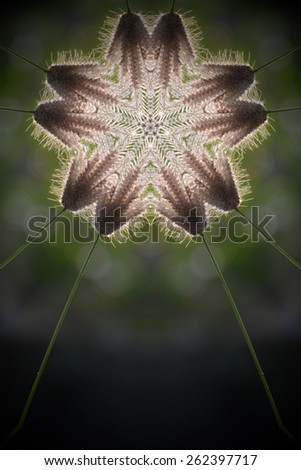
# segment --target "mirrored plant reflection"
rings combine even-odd
[[[106,250],[103,258],[95,254],[97,261],[88,274],[89,278],[89,283],[84,284],[89,293],[91,289],[98,302],[105,306],[106,311],[116,313],[115,306],[120,313],[116,315],[115,320],[106,313],[105,318],[102,322],[97,315],[97,308],[93,313],[93,303],[90,294],[88,304],[87,303],[87,293],[82,299],[81,307],[74,305],[75,310],[79,312],[85,306],[89,305],[85,321],[78,330],[71,326],[70,335],[81,336],[83,325],[91,324],[90,335],[97,337],[102,336],[102,340],[108,350],[117,350],[121,347],[126,349],[134,343],[138,345],[138,349],[150,351],[150,346],[143,346],[144,341],[150,345],[153,337],[147,327],[152,310],[150,305],[144,306],[149,313],[144,319],[137,313],[142,304],[145,305],[145,291],[149,292],[149,296],[156,306],[157,315],[156,331],[162,333],[162,344],[158,338],[158,348],[167,342],[165,337],[169,338],[169,345],[181,345],[182,351],[195,350],[200,338],[196,335],[196,331],[202,331],[203,339],[203,344],[210,342],[209,338],[213,339],[213,330],[222,342],[230,342],[233,332],[230,326],[231,322],[224,321],[223,325],[228,324],[229,339],[222,340],[224,333],[224,328],[220,323],[216,324],[217,312],[204,322],[204,316],[197,320],[194,314],[200,309],[199,295],[202,299],[202,311],[218,312],[219,308],[222,313],[225,309],[225,301],[223,296],[216,297],[217,284],[208,300],[208,290],[212,288],[210,281],[215,275],[210,269],[205,257],[195,253],[192,245],[187,248],[185,256],[181,255],[182,251],[169,246],[164,248],[165,255],[163,257],[162,246],[158,244],[150,248],[153,249],[121,246],[116,248],[118,255]],[[269,264],[277,257],[273,254],[268,256],[267,248],[259,247],[260,256],[256,256],[257,262],[249,252],[238,256],[238,248],[244,250],[244,246],[235,247],[219,246],[217,252],[221,263],[234,279],[237,268],[241,274],[238,278],[236,284],[241,304],[245,312],[249,312],[256,320],[253,333],[257,337],[261,338],[259,327],[260,322],[264,319],[262,326],[265,333],[271,338],[279,335],[280,329],[279,325],[285,323],[283,334],[289,335],[290,327],[293,318],[293,313],[290,306],[295,305],[293,310],[297,311],[298,302],[294,294],[294,283],[290,282],[290,287],[286,289],[292,296],[285,297],[284,304],[280,305],[273,296],[267,297],[268,290],[260,286],[259,279],[263,280]],[[68,283],[68,276],[74,275],[74,271],[69,267],[78,259],[77,263],[80,267],[82,255],[76,255],[75,247],[70,250],[69,255],[58,247],[57,256],[53,254],[47,256],[46,246],[43,251],[45,254],[44,263],[47,267],[53,261],[53,270],[47,269],[48,279],[53,274],[53,285],[56,281],[54,280],[64,272]],[[279,192],[277,187],[278,200],[272,191],[270,196],[274,195],[274,209],[280,208],[283,216],[275,229],[285,226],[290,227],[296,216],[297,211],[293,212],[292,207],[294,200],[291,194],[287,199],[288,203],[286,211],[282,206],[283,198],[280,198],[281,204],[279,202]],[[144,136],[144,132],[148,132],[153,139],[158,138],[163,132],[159,121],[146,115],[136,124],[137,134]],[[25,318],[18,317],[18,328],[31,328],[34,335],[39,335],[39,324],[46,332],[49,321],[42,320],[40,314],[41,308],[38,307],[38,297],[35,301],[33,297],[27,301],[36,305],[34,320],[26,325]],[[56,296],[51,298],[45,307],[45,311],[51,313],[59,302],[64,300],[64,296],[61,290],[61,286],[59,282],[55,290]],[[274,172],[272,162],[265,163],[263,150],[256,149],[256,160],[261,160],[265,175],[270,175]],[[277,268],[273,279],[279,287],[279,297],[280,295],[280,286],[285,284],[285,277],[289,275],[287,268],[280,272]],[[30,173],[42,175],[48,180],[49,176],[45,169],[41,169],[45,163],[39,162],[34,168],[30,167]],[[84,158],[84,164],[88,166],[88,160],[93,160],[93,153],[95,149],[88,146],[89,154],[84,153],[76,155],[79,159]],[[14,206],[20,207],[20,200],[23,207],[28,207],[33,202],[21,196],[21,189],[17,188],[20,193],[20,199],[16,198]],[[162,191],[166,191],[167,182],[162,177],[162,182],[156,187],[163,201]],[[248,286],[250,286],[249,281],[253,287],[252,294],[252,299],[262,299],[251,308]],[[182,224],[177,226],[183,228],[184,221],[177,216],[176,210],[172,208],[177,219],[173,222],[173,229],[176,221],[182,220]],[[37,259],[28,266],[27,271],[31,272],[38,263]],[[255,186],[255,180],[259,178],[260,171],[252,175],[252,187]],[[157,261],[157,267],[158,279],[154,279],[154,272],[152,268]],[[106,299],[106,294],[115,298],[114,305]],[[44,188],[44,193],[39,194],[40,200],[46,197],[48,190]],[[288,123],[292,118],[283,118],[288,129],[292,127]],[[172,203],[167,200],[166,204],[170,215]],[[131,327],[132,322],[141,326],[133,331]],[[93,326],[95,320],[99,324],[98,334]],[[166,222],[168,219],[161,206],[161,214]],[[277,150],[277,145],[271,143],[271,152]],[[113,186],[117,180],[115,174],[110,181]],[[204,153],[212,158],[210,147]],[[71,162],[74,156],[71,150],[69,162],[71,169]],[[283,307],[288,315],[282,320]],[[226,254],[228,250],[235,255],[228,258]],[[108,153],[100,155],[100,160],[105,159]],[[257,194],[262,194],[265,187],[261,187]],[[166,327],[166,330],[159,327],[162,321]],[[267,184],[270,188],[272,178],[268,178]],[[264,266],[259,269],[259,264],[266,260]],[[190,184],[192,179],[186,178],[185,182]],[[101,333],[100,325],[104,327],[105,333]],[[14,224],[21,224],[20,220],[14,220]],[[100,128],[99,133],[100,135],[106,131]],[[293,148],[292,140],[287,148]],[[251,157],[245,164],[250,165]],[[163,298],[158,292],[164,291]],[[62,186],[58,197],[62,196]],[[185,310],[185,320],[181,315]],[[268,322],[266,318],[270,318],[274,322]],[[227,361],[227,371],[231,365]],[[39,148],[35,152],[40,154],[41,150]],[[235,259],[238,266],[234,269]],[[212,328],[212,337],[210,333],[210,324]],[[62,46],[54,46],[54,50]],[[35,189],[30,188],[29,194]],[[278,54],[278,49],[272,52]],[[171,197],[171,191],[168,191],[169,197]],[[32,207],[31,215],[35,213]],[[153,290],[149,285],[151,280]],[[210,39],[207,34],[206,42]],[[282,263],[276,262],[277,267]],[[89,42],[93,47],[93,40]],[[137,286],[137,279],[140,275],[139,281]],[[132,299],[128,302],[132,292]],[[26,162],[29,166],[29,157]],[[143,279],[142,272],[146,273]],[[80,118],[76,124],[81,123]],[[224,31],[221,27],[220,34]],[[153,210],[157,210],[154,204]],[[37,269],[41,273],[43,269]],[[146,384],[147,379],[143,376]],[[153,198],[158,195],[154,193]],[[275,321],[275,310],[277,320]],[[137,334],[138,329],[141,336]],[[89,129],[85,131],[89,134]],[[153,379],[156,374],[152,374]],[[34,96],[36,96],[36,87]],[[31,276],[35,276],[34,272]],[[120,300],[116,300],[120,296]],[[159,312],[161,315],[159,320]]]

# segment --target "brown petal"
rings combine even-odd
[[[196,91],[189,95],[185,100],[185,102],[193,105],[205,104],[218,98],[223,101],[231,101],[238,98],[254,84],[254,73],[252,69],[249,65],[228,64],[212,64],[208,63],[203,65],[199,69],[199,78],[193,85],[196,89]]]
[[[223,147],[226,148],[231,148],[238,144],[262,125],[266,122],[267,116],[267,112],[261,104],[247,101],[242,101],[238,100],[237,102],[224,107],[215,113],[204,113],[202,118],[198,120],[193,128],[193,130],[203,133],[206,140],[212,140],[218,138],[222,139]]]
[[[95,134],[107,130],[107,127],[105,123],[97,117],[97,114],[87,114],[79,112],[76,108],[74,110],[71,105],[62,100],[58,101],[46,102],[39,105],[36,109],[34,115],[35,122],[67,146],[72,148],[76,146],[79,139],[86,139],[95,140]]]
[[[92,63],[90,64],[75,64],[53,65],[49,68],[47,75],[47,83],[63,98],[72,101],[79,99],[88,100],[96,104],[111,104],[117,100],[110,94],[104,91],[108,85],[101,77],[102,68],[96,63]]]
[[[164,87],[168,86],[172,77],[172,73],[179,74],[182,65],[194,60],[194,53],[187,32],[180,16],[175,13],[169,13],[163,15],[160,17],[152,34],[152,46],[155,51],[157,60],[159,61],[159,75],[160,81]]]
[[[144,56],[149,47],[149,42],[150,38],[146,27],[143,21],[139,15],[128,12],[121,16],[114,33],[112,41],[107,54],[108,60],[114,64],[119,63],[123,74],[128,74],[129,72],[134,87],[138,87],[141,83],[142,78],[143,62]]]

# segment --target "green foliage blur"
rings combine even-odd
[[[198,445],[208,448],[290,447],[277,427],[225,294],[203,244],[166,243],[162,235],[158,242],[110,244],[99,243],[62,330],[25,429],[12,446],[35,446],[40,439],[45,448],[80,446],[112,445],[152,447],[162,443],[163,448],[180,443],[183,449]],[[211,245],[261,359],[285,422],[294,434],[300,433],[300,387],[296,378],[300,358],[301,328],[300,277],[298,271],[261,239],[260,243],[234,243],[228,240]],[[0,273],[0,328],[2,355],[1,368],[5,380],[6,412],[4,434],[15,425],[45,348],[77,274],[89,249],[90,244],[64,243],[63,226],[58,225],[55,244],[46,242],[29,248]],[[0,111],[0,252],[2,260],[26,240],[28,219],[35,215],[48,216],[48,207],[58,205],[49,192],[51,177],[58,164],[57,152],[44,148],[31,137],[31,118],[29,114]],[[259,206],[260,215],[271,214],[275,216],[269,227],[273,236],[294,258],[301,259],[300,229],[301,111],[271,115],[270,137],[259,146],[244,152],[243,165],[249,175],[252,192],[241,208],[247,213],[252,205]],[[82,50],[85,54],[98,46],[98,34],[106,16],[125,8],[125,1],[62,0],[49,3],[33,2],[17,9],[10,5],[3,15],[0,44],[17,52],[46,68],[59,50]],[[202,46],[215,54],[223,50],[243,51],[246,59],[256,68],[300,43],[300,28],[294,11],[255,0],[247,4],[234,0],[208,2],[176,1],[176,9],[196,17],[202,32]],[[300,51],[257,73],[258,86],[267,109],[301,106],[301,55]],[[41,72],[0,50],[0,106],[34,108],[38,102],[45,78]],[[157,13],[168,10],[168,1],[132,0],[132,11]]]

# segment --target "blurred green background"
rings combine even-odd
[[[278,429],[246,346],[204,246],[161,243],[107,245],[99,244],[77,294],[53,352],[24,427],[10,446],[17,448],[87,448],[160,448],[215,449],[288,448],[292,445]],[[57,242],[32,246],[1,272],[0,317],[2,396],[0,408],[2,436],[16,424],[54,327],[89,247],[75,243],[63,244],[63,231],[59,231]],[[298,271],[264,242],[237,244],[226,241],[212,247],[231,289],[260,359],[284,422],[296,436],[301,436],[300,381],[301,324],[300,315],[300,277]],[[0,113],[0,157],[1,261],[23,242],[27,234],[27,220],[34,215],[48,215],[50,179],[57,165],[57,153],[43,148],[30,135],[28,114]],[[258,148],[245,153],[244,164],[250,176],[253,200],[246,203],[245,212],[252,205],[260,205],[260,214],[275,214],[271,229],[277,241],[295,257],[301,259],[300,229],[301,113],[273,114],[271,137]],[[15,50],[44,67],[58,51],[80,49],[87,53],[98,45],[99,30],[108,12],[126,8],[123,1],[63,0],[43,3],[33,1],[23,6],[8,5],[2,16],[0,44]],[[203,35],[203,45],[213,53],[226,49],[243,51],[257,67],[300,43],[299,17],[293,9],[255,0],[247,4],[234,0],[206,2],[184,0],[176,5],[197,18]],[[267,109],[301,105],[301,54],[300,50],[258,74],[259,87]],[[42,89],[43,74],[21,61],[0,51],[0,106],[35,107]],[[133,11],[167,11],[169,1],[132,1]]]

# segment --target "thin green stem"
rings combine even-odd
[[[264,69],[275,62],[285,57],[290,55],[295,52],[301,49],[301,45],[299,45],[295,47],[276,57],[269,61],[265,64],[261,66],[260,66],[256,69],[254,69],[254,73],[256,73]]]
[[[29,410],[33,399],[35,395],[52,350],[62,326],[68,312],[73,299],[76,293],[83,275],[98,241],[99,236],[97,236],[79,273],[74,283],[71,291],[58,321],[48,346],[38,371],[30,392],[27,399],[19,421],[17,425],[8,436],[7,439],[8,440],[12,439],[16,434],[23,426]]]
[[[279,113],[282,112],[299,111],[301,110],[301,107],[292,107],[288,108],[284,108],[274,109],[266,110],[267,114]]]
[[[0,270],[4,268],[6,266],[12,261],[22,252],[29,246],[34,242],[34,241],[42,232],[44,230],[62,214],[65,210],[65,208],[63,208],[57,215],[53,217],[33,236],[31,240],[28,240],[16,250],[7,258],[1,263],[0,264]]]
[[[3,46],[0,46],[0,49],[16,57],[33,66],[42,72],[47,74],[47,70],[31,61],[23,56],[15,52],[10,49]]]
[[[275,249],[280,253],[290,262],[299,269],[301,269],[301,264],[290,255],[281,247],[274,241],[269,240],[269,239],[264,231],[258,226],[248,217],[243,213],[240,209],[236,208],[236,211],[248,221],[251,225],[253,227],[260,233],[261,233],[265,240]]]
[[[176,0],[173,0],[172,3],[171,9],[170,12],[172,15],[174,13],[175,1]]]
[[[17,112],[27,113],[34,114],[35,111],[31,109],[21,108],[8,107],[0,106],[0,110],[8,111]]]
[[[129,0],[126,0],[126,4],[128,13],[132,13],[131,12],[129,4]]]
[[[279,412],[265,376],[254,348],[245,326],[242,319],[232,295],[220,268],[206,239],[203,233],[203,240],[206,247],[209,255],[215,267],[215,268],[228,299],[245,340],[254,363],[263,386],[277,423],[280,428],[289,439],[296,441],[294,437],[290,432],[284,425],[280,416]]]

